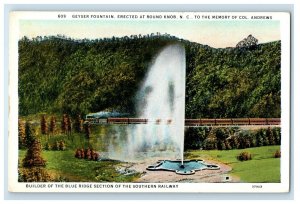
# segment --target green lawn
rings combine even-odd
[[[220,161],[221,162],[227,164],[232,167],[232,171],[230,173],[233,175],[240,177],[241,182],[247,182],[254,183],[256,182],[261,183],[265,182],[272,183],[276,183],[280,182],[280,158],[274,158],[274,154],[276,150],[280,149],[280,146],[263,146],[265,147],[260,147],[244,149],[234,150],[222,150],[224,151],[216,150],[198,150],[188,151],[186,154],[186,158],[191,159],[199,159]],[[237,160],[236,157],[241,151],[249,151],[252,155],[252,160],[242,162]]]
[[[220,161],[221,162],[229,165],[233,168],[230,174],[240,177],[241,182],[258,183],[268,182],[269,183],[276,183],[280,182],[280,159],[273,158],[273,155],[276,150],[280,149],[280,146],[263,146],[265,147],[260,147],[238,150],[194,150],[186,152],[185,159],[199,159]],[[46,168],[50,174],[54,175],[59,180],[77,182],[79,181],[84,182],[132,182],[141,175],[138,174],[130,175],[126,176],[121,174],[116,171],[116,167],[122,166],[122,162],[110,161],[104,161],[98,162],[94,161],[90,161],[74,158],[74,150],[67,150],[65,151],[43,151],[43,158],[47,160],[47,166]],[[236,157],[241,151],[249,151],[253,156],[252,160],[242,162],[237,160]],[[24,158],[26,151],[20,149],[19,154],[20,161]]]
[[[46,169],[49,173],[58,180],[68,181],[73,182],[79,182],[77,181],[86,182],[130,182],[135,180],[140,174],[127,175],[127,176],[121,174],[116,171],[116,167],[122,165],[122,163],[115,161],[103,161],[99,162],[95,161],[90,161],[82,159],[78,159],[74,157],[74,152],[70,150],[65,151],[43,151],[42,157],[47,161]],[[19,150],[19,155],[20,160],[21,162],[27,152],[24,150]]]

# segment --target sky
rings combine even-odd
[[[159,32],[162,34],[166,33],[191,41],[211,46],[216,48],[235,47],[238,42],[251,34],[258,39],[259,43],[262,43],[280,40],[280,21],[262,20],[236,21],[224,20],[220,21],[216,20],[204,21],[161,20],[120,20],[108,19],[98,20],[67,20],[63,21],[51,20],[21,20],[19,36],[21,38],[25,36],[32,38],[37,36],[62,35],[76,39],[81,39],[85,38],[92,39],[108,37],[109,38],[113,36],[118,37],[143,34],[142,35]]]

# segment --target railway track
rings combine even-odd
[[[209,118],[203,118],[199,119],[185,119],[185,126],[241,126],[280,126],[281,122],[281,118],[217,118],[213,119]],[[92,124],[122,124],[126,125],[131,124],[147,124],[168,125],[172,125],[173,121],[170,119],[157,119],[135,118],[107,118],[103,119],[99,118],[87,118],[85,122],[88,122]]]

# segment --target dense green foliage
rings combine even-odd
[[[186,116],[190,118],[203,117],[280,117],[280,41],[259,45],[249,48],[235,48],[217,49],[183,40],[167,35],[138,36],[92,40],[75,40],[59,36],[45,37],[38,37],[31,40],[25,37],[19,41],[19,111],[20,115],[36,114],[41,112],[56,113],[66,113],[72,116],[100,111],[106,109],[128,112],[134,115],[134,100],[136,92],[146,73],[148,68],[155,56],[164,46],[176,42],[180,42],[185,46],[187,63],[187,77]]]
[[[213,150],[217,149],[220,150],[243,149],[245,148],[256,147],[274,145],[281,145],[281,130],[279,127],[254,129],[256,130],[241,129],[237,127],[215,128],[207,127],[190,127],[186,129],[185,134],[184,149],[196,149]]]
[[[195,67],[191,69],[187,76],[187,104],[186,113],[188,118],[197,118],[206,117],[217,118],[256,117],[280,117],[280,51],[280,42],[272,42],[274,43],[261,44],[254,48],[250,49],[234,48],[222,49],[202,48],[198,49],[195,59]]]

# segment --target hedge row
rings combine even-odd
[[[252,147],[266,146],[271,145],[281,145],[281,129],[278,127],[273,127],[263,128],[255,130],[247,130],[241,129],[237,127],[222,127],[218,128],[206,127],[190,127],[186,129],[185,136],[185,149],[200,149],[211,150],[216,149],[220,150],[241,149]]]

